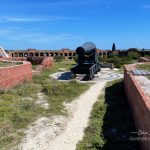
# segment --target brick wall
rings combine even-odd
[[[32,78],[32,67],[30,62],[23,62],[23,64],[19,65],[12,66],[6,67],[0,67],[0,89],[7,89],[17,85],[18,84],[23,82],[27,80],[31,80]]]
[[[138,83],[135,78],[136,77],[132,75],[130,71],[137,67],[134,65],[126,65],[124,68],[124,81],[127,98],[128,98],[131,109],[133,116],[133,117],[137,130],[140,130],[146,132],[150,134],[150,100],[148,96],[146,95],[145,94],[141,87]],[[144,136],[146,140],[139,140],[141,144],[143,150],[150,150],[150,135],[143,135],[143,138]]]
[[[150,57],[148,58],[143,57],[139,57],[138,60],[138,62],[150,62]]]
[[[53,64],[53,57],[48,57],[44,58],[44,59],[41,64],[42,64],[43,68],[48,68],[52,66]]]
[[[27,57],[10,57],[8,58],[0,58],[0,60],[4,60],[17,61],[27,61]]]

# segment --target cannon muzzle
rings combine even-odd
[[[90,42],[88,42],[84,43],[80,48],[79,46],[76,50],[76,54],[79,55],[87,55],[93,53],[97,52],[96,51],[96,47],[94,43]]]

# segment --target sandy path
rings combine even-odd
[[[27,130],[27,134],[26,136],[19,147],[19,149],[24,150],[75,150],[77,144],[79,140],[81,140],[84,134],[84,130],[86,126],[87,127],[90,114],[93,104],[97,101],[98,97],[100,94],[106,83],[106,81],[102,81],[104,82],[99,82],[91,86],[88,90],[75,100],[71,103],[70,108],[68,108],[69,116],[68,120],[64,119],[61,120],[57,119],[57,121],[51,120],[51,121],[46,118],[41,118],[35,122],[33,126],[29,127],[29,130]],[[58,123],[62,124],[66,124],[64,130],[62,130],[62,127],[57,126]],[[53,121],[53,125],[51,125],[52,123]]]
[[[97,101],[98,97],[100,94],[105,85],[106,81],[92,85],[90,88],[90,89],[80,96],[76,101],[77,108],[73,115],[72,119],[68,122],[67,126],[64,132],[60,135],[51,141],[50,142],[50,143],[41,149],[45,150],[75,150],[77,144],[79,140],[81,140],[84,134],[84,130],[86,126],[87,128],[90,113],[92,109],[93,104]]]

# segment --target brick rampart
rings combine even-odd
[[[18,84],[23,82],[27,80],[31,80],[32,78],[32,67],[30,62],[25,62],[27,61],[23,62],[23,64],[19,65],[4,67],[0,67],[0,89],[7,89],[17,85]]]
[[[43,63],[41,63],[44,68],[48,68],[52,66],[53,64],[53,57],[49,57],[45,58],[42,62]]]
[[[27,57],[9,57],[7,58],[0,58],[0,60],[4,60],[17,61],[27,61]]]
[[[138,62],[150,62],[150,57],[148,58],[143,57],[139,57],[138,60]]]
[[[136,76],[132,75],[131,70],[135,69],[137,67],[134,65],[126,65],[124,68],[124,81],[127,98],[128,98],[131,109],[133,116],[133,120],[134,118],[135,125],[138,131],[142,131],[146,133],[146,134],[142,135],[142,138],[139,140],[141,144],[143,150],[150,150],[150,135],[147,135],[150,134],[150,99],[144,92],[140,85],[135,78],[135,77]]]

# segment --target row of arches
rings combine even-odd
[[[28,52],[14,51],[13,53],[12,51],[10,55],[13,57],[48,57],[61,56],[65,56],[63,57],[71,59],[76,55],[75,51],[71,52],[43,52],[45,51],[41,52]],[[98,53],[99,57],[104,58],[109,56],[112,55],[112,51],[99,51]],[[127,55],[127,51],[118,51],[114,52],[119,55],[117,56],[125,56]]]
[[[10,56],[15,57],[46,57],[44,56],[50,57],[59,56],[72,57],[76,55],[76,53],[65,53],[51,52],[50,53],[46,52],[40,52],[36,53],[38,52],[34,53],[30,52],[30,53],[14,52],[10,54],[12,55]]]

